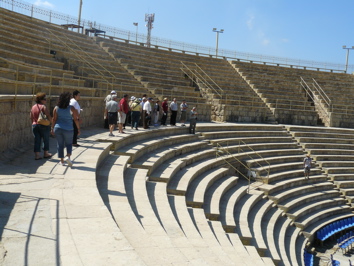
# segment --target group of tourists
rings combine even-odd
[[[55,136],[57,141],[57,150],[60,160],[59,164],[63,166],[67,165],[72,166],[73,164],[70,158],[72,154],[73,146],[81,146],[76,142],[80,133],[80,127],[81,121],[80,116],[81,108],[79,104],[80,92],[76,89],[73,93],[67,92],[60,94],[57,104],[53,111],[53,117],[46,105],[46,94],[42,92],[37,93],[35,99],[35,103],[32,107],[30,113],[30,117],[32,124],[32,131],[34,138],[34,150],[35,160],[52,158],[52,154],[49,151],[49,141],[50,135]],[[171,113],[170,122],[170,126],[176,126],[178,108],[180,108],[180,120],[181,126],[185,126],[188,110],[188,106],[185,100],[178,106],[176,98],[169,104],[165,97],[161,105],[159,101],[145,95],[141,99],[133,96],[129,99],[128,95],[124,94],[119,100],[116,91],[112,91],[105,99],[105,121],[109,130],[109,136],[114,136],[113,132],[117,124],[119,133],[124,134],[126,124],[130,123],[132,129],[138,130],[142,125],[144,129],[148,129],[152,126],[166,126],[167,117],[169,112]],[[192,107],[189,118],[190,122],[189,133],[195,134],[197,115],[196,107]],[[66,148],[66,154],[63,153]]]
[[[42,92],[36,93],[35,104],[31,107],[30,117],[32,124],[32,130],[34,138],[34,146],[35,160],[39,160],[43,158],[51,158],[52,154],[49,151],[49,140],[50,134],[56,137],[57,143],[57,150],[60,160],[59,164],[65,167],[65,163],[72,167],[72,163],[71,158],[73,146],[80,146],[77,142],[78,137],[80,134],[80,113],[81,109],[78,101],[80,98],[80,92],[76,89],[73,93],[67,92],[60,94],[57,104],[53,111],[53,117],[51,116],[46,104],[46,94]],[[42,148],[44,152],[43,157],[41,153]],[[64,155],[64,150],[66,147],[66,155]]]
[[[155,100],[145,94],[140,98],[132,96],[129,101],[129,96],[125,93],[121,99],[118,98],[116,91],[112,90],[110,94],[105,99],[105,112],[104,116],[105,122],[105,127],[109,129],[109,136],[114,136],[113,132],[117,124],[119,133],[125,133],[125,126],[130,123],[131,129],[138,130],[141,125],[144,129],[148,129],[152,126],[166,126],[166,122],[168,117],[168,113],[170,112],[170,126],[176,126],[178,108],[180,108],[180,120],[181,126],[186,126],[185,123],[187,118],[188,106],[185,100],[178,106],[176,97],[169,105],[167,97],[166,99],[165,97],[161,105],[159,99]],[[195,130],[198,112],[194,106],[190,112],[190,125],[189,130],[191,134],[195,134]]]

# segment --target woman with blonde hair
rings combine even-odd
[[[44,146],[43,148],[44,152],[43,158],[49,158],[53,156],[49,151],[50,122],[52,118],[48,109],[45,104],[46,104],[46,94],[42,92],[37,92],[35,100],[36,104],[32,106],[30,114],[30,118],[32,122],[32,130],[34,138],[34,146],[35,160],[42,159],[41,152],[41,145],[43,140]],[[48,121],[49,125],[45,125],[39,124],[39,118],[41,114],[46,116]]]

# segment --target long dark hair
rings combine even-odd
[[[69,106],[71,97],[71,93],[69,92],[65,92],[60,94],[59,99],[57,105],[58,107],[62,109],[66,109]]]

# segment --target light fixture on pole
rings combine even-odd
[[[218,47],[219,37],[219,33],[223,33],[224,31],[224,29],[218,30],[216,29],[218,28],[213,28],[213,32],[216,32],[216,50],[215,48],[216,54],[216,58],[218,55]]]
[[[137,45],[138,33],[138,23],[136,22],[134,22],[133,25],[136,26],[136,43]]]
[[[83,4],[82,0],[80,0],[79,12],[78,17],[78,24],[79,28],[78,26],[78,33],[80,30],[81,19],[82,5]]]
[[[350,47],[345,47],[347,46],[343,45],[343,49],[346,49],[347,51],[346,56],[346,60],[345,73],[347,73],[348,64],[349,56],[349,50],[354,49],[354,46]]]

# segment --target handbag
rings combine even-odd
[[[49,126],[50,124],[50,122],[47,117],[42,111],[39,107],[38,105],[37,105],[40,111],[37,121],[37,125],[38,124],[45,126]]]

